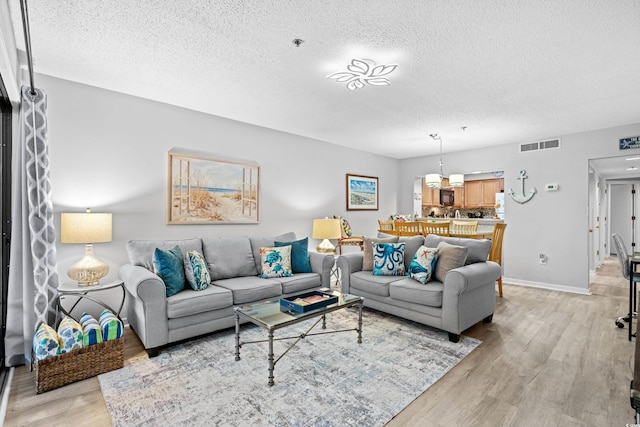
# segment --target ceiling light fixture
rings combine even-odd
[[[430,134],[429,136],[435,141],[439,141],[440,145],[440,158],[439,163],[440,171],[438,175],[438,173],[426,174],[424,180],[425,178],[425,185],[431,188],[443,188],[442,181],[444,176],[443,171],[442,148],[442,141],[441,137],[436,134]],[[464,185],[464,174],[450,174],[449,177],[449,187],[460,187]]]
[[[631,166],[631,167],[625,169],[628,171],[633,171],[638,169],[639,168],[635,166]]]
[[[390,85],[389,81],[385,76],[396,70],[397,64],[381,65],[376,65],[374,61],[367,59],[353,59],[350,65],[347,66],[347,70],[334,73],[327,76],[326,78],[335,80],[338,82],[346,82],[347,88],[352,91],[364,87],[366,84],[376,86]]]
[[[633,157],[625,158],[625,160],[630,161],[636,160],[640,160],[640,156],[637,156]]]

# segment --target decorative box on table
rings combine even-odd
[[[36,392],[38,394],[78,381],[124,367],[124,337],[80,348],[67,353],[40,360],[34,358],[33,363],[36,375]]]
[[[324,307],[338,302],[338,297],[329,293],[318,291],[315,291],[280,299],[280,307],[281,311],[287,312],[291,311],[297,313],[303,313]]]

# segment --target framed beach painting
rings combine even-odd
[[[347,174],[346,177],[346,210],[378,210],[378,178],[376,177]]]
[[[167,224],[250,224],[259,222],[259,176],[260,169],[257,163],[250,161],[230,160],[187,151],[173,149],[168,153]]]

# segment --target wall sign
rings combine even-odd
[[[634,136],[636,137],[632,137],[624,138],[619,140],[619,148],[620,150],[629,149],[640,148],[640,136]]]

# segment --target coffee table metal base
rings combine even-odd
[[[356,331],[358,334],[357,343],[362,344],[362,312],[364,298],[356,299],[352,304],[349,304],[338,308],[345,308],[356,305],[358,309],[358,324],[356,328],[333,330],[318,332],[310,332],[322,321],[322,329],[326,329],[326,312],[335,310],[320,310],[316,315],[321,317],[303,333],[297,335],[275,338],[275,331],[278,327],[268,326],[255,322],[251,322],[266,328],[268,332],[268,338],[263,340],[245,341],[241,341],[240,336],[240,317],[241,315],[251,321],[254,320],[235,309],[235,361],[241,360],[240,353],[240,349],[243,345],[248,344],[267,342],[269,343],[268,358],[268,386],[274,386],[274,372],[275,366],[300,340],[310,336],[344,332]],[[274,355],[274,341],[287,340],[296,339],[285,351],[276,358]],[[317,316],[311,316],[300,319],[301,322]],[[287,325],[295,324],[299,322],[292,322]]]

